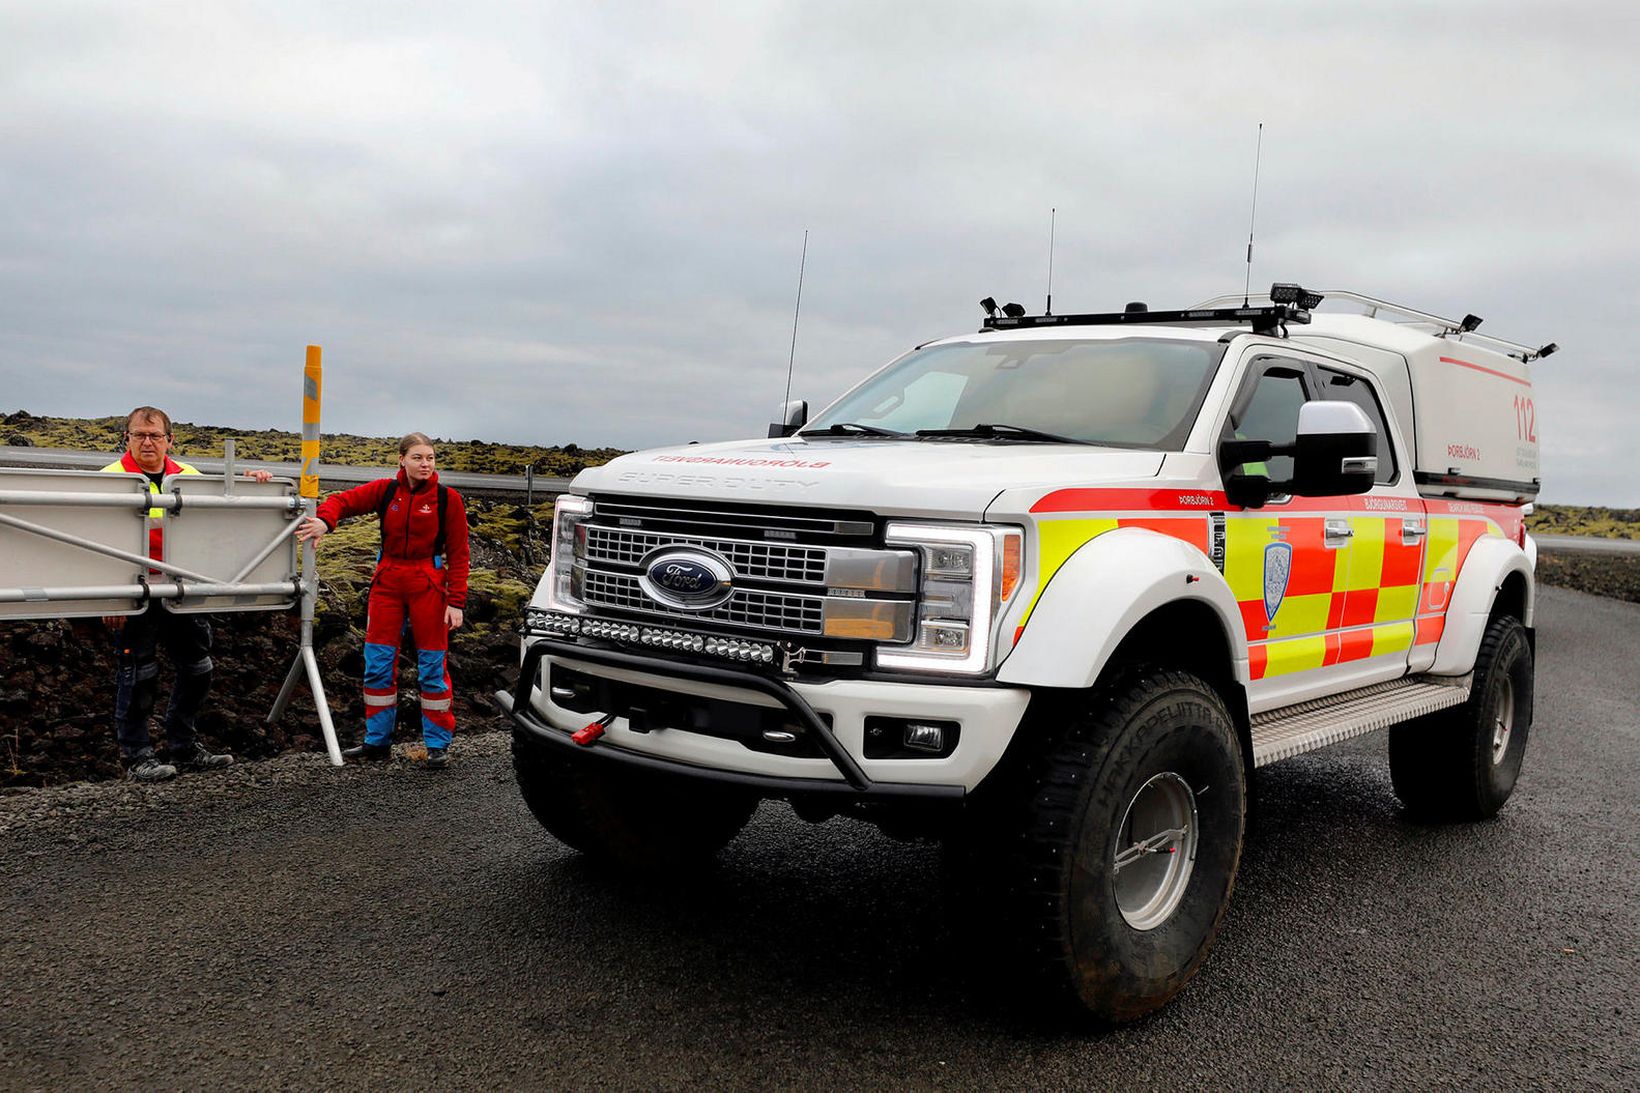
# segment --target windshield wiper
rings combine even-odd
[[[946,429],[926,429],[915,432],[918,437],[941,438],[996,438],[1087,445],[1094,443],[1027,427],[1002,423],[980,423],[970,427]]]
[[[852,422],[832,423],[823,429],[805,430],[799,433],[800,436],[854,435],[900,437],[910,435],[905,432]]]

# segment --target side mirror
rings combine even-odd
[[[1369,418],[1357,404],[1342,401],[1311,401],[1300,407],[1295,443],[1281,446],[1262,440],[1225,440],[1219,444],[1218,457],[1228,502],[1246,508],[1262,507],[1275,495],[1332,496],[1366,493],[1372,489],[1377,475],[1376,434]],[[1265,474],[1246,474],[1240,468],[1247,463],[1261,463],[1277,456],[1293,456],[1293,480],[1275,483]]]
[[[793,435],[808,422],[808,403],[804,400],[793,400],[785,403],[782,412],[783,421],[769,424],[768,438],[786,437]]]
[[[1294,455],[1293,493],[1303,496],[1333,496],[1365,493],[1373,489],[1378,467],[1376,454],[1377,438],[1372,422],[1357,404],[1344,401],[1312,401],[1304,404],[1300,409]]]

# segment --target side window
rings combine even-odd
[[[1321,399],[1349,401],[1359,406],[1372,422],[1377,434],[1378,471],[1375,481],[1379,484],[1393,483],[1398,476],[1393,448],[1380,404],[1369,383],[1358,377],[1321,366],[1318,370],[1322,384]]]
[[[1291,445],[1296,438],[1299,409],[1306,400],[1303,366],[1293,362],[1256,362],[1255,366],[1263,369],[1251,389],[1238,400],[1226,423],[1226,438],[1265,440],[1278,445]],[[1292,478],[1293,462],[1291,456],[1276,456],[1263,464],[1251,463],[1243,467],[1248,474],[1264,473],[1273,481],[1286,481]]]

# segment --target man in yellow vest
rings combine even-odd
[[[116,666],[115,730],[128,778],[142,783],[172,780],[180,769],[199,770],[217,769],[233,763],[231,754],[213,754],[198,741],[194,722],[212,683],[211,628],[205,616],[174,613],[155,600],[143,613],[127,617],[113,616],[105,620],[115,632]],[[142,473],[148,476],[150,492],[157,496],[165,475],[200,473],[193,466],[171,459],[172,425],[166,412],[144,405],[128,414],[125,433],[127,449],[120,459],[101,469],[106,472]],[[160,762],[150,743],[148,725],[158,687],[157,648],[163,642],[177,673],[164,722],[170,762]],[[149,557],[163,561],[163,509],[149,509]],[[262,469],[250,473],[257,481],[266,481],[272,473]]]

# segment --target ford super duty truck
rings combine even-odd
[[[1274,285],[1270,296],[1213,300],[1188,311],[1032,316],[987,300],[982,330],[920,345],[876,372],[811,420],[796,402],[766,439],[638,452],[581,473],[555,507],[551,562],[527,611],[518,685],[498,697],[515,721],[514,765],[524,800],[547,830],[574,849],[634,868],[678,870],[718,852],[765,799],[784,799],[806,820],[859,816],[891,833],[943,839],[957,899],[984,911],[987,939],[1040,998],[1082,1007],[1106,1021],[1129,1019],[1165,1004],[1199,968],[1222,920],[1237,876],[1253,768],[1385,727],[1394,793],[1417,816],[1475,820],[1497,812],[1516,784],[1533,715],[1534,546],[1522,525],[1541,478],[1530,362],[1551,352],[1480,335],[1474,315],[1456,321],[1359,295]]]

